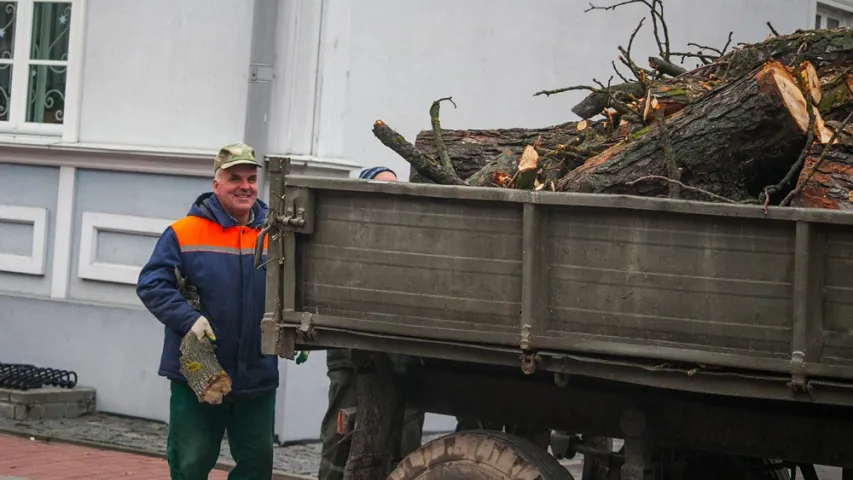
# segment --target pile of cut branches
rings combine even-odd
[[[513,128],[489,130],[447,130],[440,127],[439,110],[443,102],[454,102],[450,97],[437,100],[430,106],[431,129],[420,132],[413,145],[380,119],[374,124],[373,135],[412,164],[411,181],[456,185],[664,197],[707,201],[853,210],[853,125],[853,30],[800,30],[781,36],[768,21],[771,34],[761,43],[731,45],[732,32],[722,49],[693,44],[695,52],[671,52],[662,0],[624,0],[611,6],[590,6],[589,10],[610,10],[633,2],[647,5],[660,55],[649,57],[645,68],[632,55],[632,46],[646,19],[631,33],[627,47],[618,47],[623,72],[612,62],[619,83],[608,81],[538,92],[534,96],[582,90],[590,93],[571,109],[581,120],[543,128]],[[688,57],[701,64],[688,70],[683,64]]]

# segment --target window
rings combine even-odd
[[[73,0],[67,0],[63,2],[36,0],[19,0],[15,1],[0,1],[0,131],[15,131],[25,133],[59,134],[64,120],[69,46]]]
[[[815,19],[815,29],[833,29],[841,27],[849,27],[853,26],[853,15],[849,12],[820,3],[818,3]]]

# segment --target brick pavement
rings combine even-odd
[[[0,435],[0,480],[6,476],[19,477],[30,480],[75,480],[79,479],[110,480],[125,478],[136,480],[169,480],[168,465],[164,459],[58,443],[46,443],[13,436]],[[209,478],[213,480],[227,480],[227,472],[214,469]]]

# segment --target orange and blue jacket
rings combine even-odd
[[[253,219],[249,225],[241,226],[225,212],[212,192],[198,197],[185,217],[170,225],[160,237],[149,260],[140,273],[136,290],[143,304],[165,327],[165,336],[158,374],[173,380],[185,381],[179,369],[180,342],[201,314],[208,318],[216,338],[216,356],[232,380],[232,395],[238,395],[276,390],[279,381],[278,360],[275,355],[262,355],[260,349],[260,323],[265,309],[265,268],[254,269],[254,249],[256,239],[268,212],[268,206],[258,199],[252,209]],[[178,290],[174,270],[176,266],[200,294],[200,311],[193,309]]]

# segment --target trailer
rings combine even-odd
[[[592,467],[583,479],[782,479],[798,471],[807,479],[815,479],[814,465],[842,466],[845,480],[853,479],[853,358],[853,213],[638,197],[290,176],[288,158],[272,158],[268,167],[271,213],[256,251],[256,265],[267,273],[266,311],[262,321],[262,352],[292,359],[299,350],[353,348],[363,361],[348,478],[436,479],[465,478],[572,479],[556,456],[582,453]],[[525,438],[495,430],[458,431],[428,443],[403,459],[393,458],[403,402],[431,412],[555,432],[551,453]],[[613,438],[622,441],[621,449],[608,448]]]

